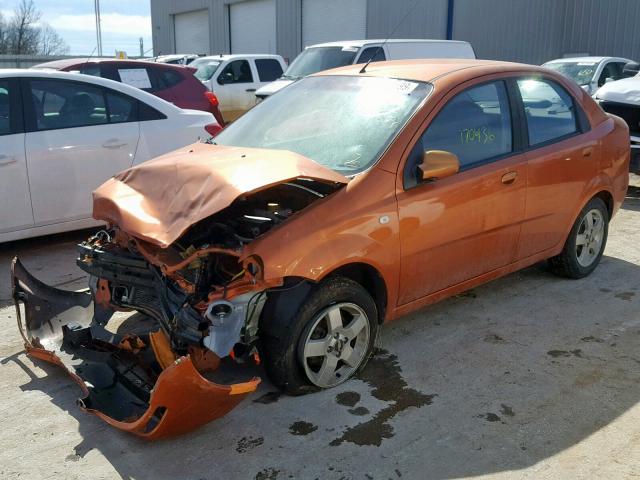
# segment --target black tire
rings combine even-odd
[[[358,283],[345,277],[336,276],[329,278],[317,285],[312,286],[302,299],[287,298],[287,291],[279,293],[277,297],[268,299],[263,312],[260,330],[260,353],[268,376],[275,385],[293,395],[298,395],[322,389],[313,384],[308,377],[302,362],[301,348],[304,349],[304,341],[319,314],[329,306],[344,303],[356,304],[366,315],[369,327],[369,337],[365,355],[356,370],[346,377],[343,381],[353,376],[364,367],[373,350],[378,331],[378,316],[375,302],[366,290]],[[291,309],[291,304],[298,305]]]
[[[607,207],[602,199],[596,197],[591,199],[579,214],[570,232],[563,248],[562,252],[558,255],[549,259],[548,262],[550,269],[554,274],[567,278],[578,279],[588,276],[596,268],[600,261],[606,245],[608,234],[609,215]],[[587,214],[595,209],[599,211],[604,222],[603,227],[603,236],[599,251],[591,263],[587,266],[581,265],[578,260],[578,256],[576,242],[583,220]]]

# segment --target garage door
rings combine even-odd
[[[235,54],[262,53],[276,53],[276,9],[275,0],[249,0],[231,4],[229,8],[231,37],[231,51]]]
[[[302,0],[302,33],[303,47],[319,43],[342,40],[356,40],[366,38],[366,0]]]
[[[175,53],[186,54],[208,54],[210,46],[209,33],[209,16],[207,8],[173,15],[174,16]]]

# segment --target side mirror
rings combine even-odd
[[[217,83],[220,85],[224,85],[225,83],[225,81],[222,75],[219,75],[217,79]]]
[[[437,150],[424,151],[422,163],[418,167],[418,176],[419,180],[426,181],[442,179],[456,174],[459,170],[460,164],[457,156],[450,152]]]

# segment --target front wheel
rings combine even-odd
[[[558,255],[549,259],[549,264],[552,271],[558,275],[575,279],[586,277],[597,267],[605,248],[608,235],[608,229],[609,217],[607,207],[601,198],[592,198],[579,215],[567,239],[562,252]]]
[[[299,394],[316,390],[330,388],[345,382],[363,368],[372,352],[378,330],[377,311],[376,304],[367,291],[359,284],[347,278],[335,276],[325,280],[312,291],[298,310],[288,318],[265,327],[262,336],[262,354],[267,372],[273,383],[292,394]]]

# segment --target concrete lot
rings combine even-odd
[[[80,412],[74,402],[80,391],[60,370],[24,356],[9,298],[8,267],[11,256],[19,251],[28,267],[44,281],[71,289],[85,287],[84,275],[74,267],[74,244],[87,235],[83,232],[0,245],[0,325],[5,334],[0,341],[0,478],[141,479],[285,479],[289,478],[368,479],[488,477],[494,478],[640,478],[640,222],[640,177],[634,177],[625,205],[611,225],[609,241],[602,263],[592,276],[580,281],[559,280],[540,267],[530,268],[424,310],[384,327],[382,339],[383,350],[370,362],[362,377],[333,390],[302,397],[279,396],[268,382],[228,416],[179,439],[148,444],[109,427],[94,416]]]

